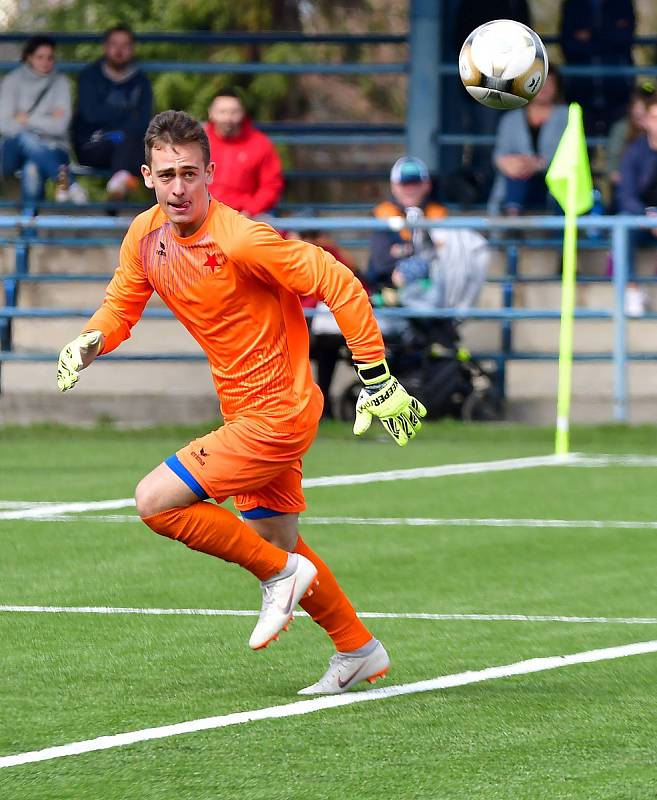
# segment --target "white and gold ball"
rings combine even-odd
[[[501,19],[485,23],[477,28],[468,36],[461,49],[459,57],[459,74],[468,93],[481,104],[496,109],[513,109],[523,106],[532,100],[544,85],[549,66],[546,50],[539,36],[528,26],[512,20]]]

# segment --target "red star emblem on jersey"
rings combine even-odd
[[[211,267],[213,272],[215,268],[220,266],[219,262],[218,262],[216,254],[213,253],[208,255],[206,261],[203,266]]]

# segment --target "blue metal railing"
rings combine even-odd
[[[37,276],[29,274],[29,255],[31,246],[57,243],[59,239],[40,238],[40,233],[56,231],[103,231],[124,232],[130,222],[128,218],[64,217],[15,215],[0,217],[0,230],[13,230],[16,249],[15,272],[3,277],[5,304],[0,310],[0,361],[35,360],[52,360],[55,354],[11,352],[11,324],[14,319],[57,318],[68,317],[89,318],[95,309],[67,308],[21,308],[17,306],[19,285],[23,281],[50,280],[107,280],[107,275],[62,274]],[[628,236],[631,229],[654,227],[654,220],[640,216],[619,215],[606,217],[588,216],[578,219],[579,229],[607,231],[611,234],[611,250],[614,266],[614,302],[612,308],[576,309],[574,318],[584,320],[611,320],[614,328],[613,352],[575,353],[576,361],[614,361],[614,419],[627,420],[627,361],[657,360],[657,352],[627,352],[624,298],[628,272]],[[394,308],[376,310],[380,317],[433,318],[457,318],[465,320],[496,320],[502,324],[502,345],[499,351],[477,355],[496,359],[503,369],[509,360],[555,360],[557,353],[514,351],[512,345],[513,323],[522,320],[557,320],[560,316],[560,309],[513,309],[513,284],[517,281],[527,282],[545,280],[545,278],[519,277],[515,273],[518,245],[508,244],[509,275],[491,280],[503,283],[503,307],[499,309],[474,308],[456,312],[452,309],[437,309],[431,312]],[[507,230],[520,232],[531,229],[560,231],[564,226],[563,216],[514,218],[453,217],[435,221],[423,221],[412,227],[424,228],[467,228],[492,232]],[[291,217],[285,219],[285,225],[296,230],[353,231],[387,230],[395,225],[388,220],[357,217],[321,218]],[[199,354],[162,354],[116,355],[119,359],[187,360],[205,357]],[[165,318],[171,316],[167,309],[147,309],[144,316],[148,318]],[[648,313],[640,319],[656,320],[657,313]],[[92,236],[86,241],[91,247],[100,240]],[[281,220],[272,219],[273,224],[280,224]]]
[[[136,31],[135,36],[136,42],[153,43],[173,43],[203,45],[224,44],[273,44],[278,43],[360,45],[387,44],[405,44],[408,39],[407,33],[397,34],[374,33],[364,34],[329,33],[317,34],[309,34],[301,32],[281,32],[277,31],[263,32],[205,32],[195,31],[173,32],[148,32]],[[50,34],[59,44],[93,43],[102,43],[105,34],[101,32],[51,32]],[[22,42],[34,35],[34,31],[13,31],[0,33],[0,42]]]

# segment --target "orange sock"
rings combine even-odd
[[[265,540],[230,511],[212,503],[201,501],[189,506],[174,508],[143,518],[144,523],[157,533],[182,542],[192,549],[212,555],[227,561],[236,563],[249,571],[262,581],[269,579],[285,567],[288,559],[288,553]]]
[[[315,622],[325,629],[333,641],[338,651],[347,652],[361,647],[371,639],[372,635],[357,616],[353,607],[328,567],[316,553],[299,537],[294,552],[305,556],[318,568],[317,578],[319,585],[315,587],[313,594],[301,600],[300,605],[312,618]]]

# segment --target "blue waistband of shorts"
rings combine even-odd
[[[262,506],[258,506],[249,510],[245,510],[240,512],[243,518],[250,519],[262,519],[282,515],[288,512],[277,511]]]
[[[186,467],[181,462],[175,453],[168,458],[164,462],[202,501],[209,497],[205,490]]]

